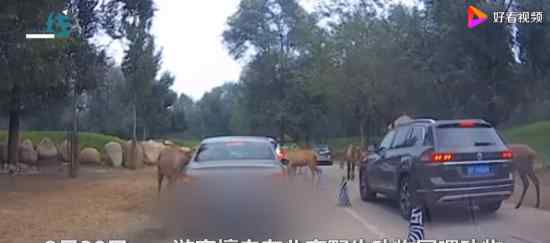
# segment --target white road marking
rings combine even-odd
[[[367,221],[351,208],[344,208],[345,213],[346,212],[355,219],[359,222],[361,223],[361,224],[365,229],[373,234],[380,239],[384,238],[384,237],[388,236],[388,235],[380,230],[380,229],[373,225],[368,223]]]

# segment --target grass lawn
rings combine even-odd
[[[506,130],[503,132],[505,137],[509,143],[521,143],[526,144],[532,147],[539,155],[541,160],[544,160],[544,164],[546,167],[550,166],[550,121],[543,121],[519,127],[517,127]]]
[[[183,146],[191,148],[196,146],[200,144],[198,143],[202,140],[193,138],[194,139],[167,139],[172,141],[176,144],[180,146]]]

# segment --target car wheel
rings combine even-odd
[[[493,213],[495,212],[501,207],[502,201],[498,201],[496,202],[488,203],[481,205],[480,204],[480,209],[484,211],[485,212]]]
[[[411,196],[409,184],[409,178],[408,176],[404,176],[400,181],[399,188],[399,206],[401,215],[404,219],[409,220],[411,211]]]
[[[360,168],[359,173],[359,180],[360,192],[360,196],[363,201],[372,201],[376,199],[376,192],[375,192],[369,187],[367,177],[367,173],[363,171],[365,170]]]

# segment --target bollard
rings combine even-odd
[[[411,243],[415,243],[421,240],[424,240],[424,234],[423,213],[423,208],[421,207],[416,207],[411,210],[411,213],[409,221],[409,231],[407,239],[407,242]]]
[[[338,206],[343,207],[350,207],[351,205],[347,187],[347,181],[345,177],[343,179],[342,177],[342,182],[339,190],[338,197]]]

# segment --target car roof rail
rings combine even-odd
[[[411,122],[416,123],[435,123],[437,122],[433,119],[425,118],[421,118],[419,119],[415,119]]]
[[[399,127],[413,125],[411,124],[424,123],[435,124],[436,122],[435,120],[431,119],[415,119],[413,120],[396,125],[395,128]]]

